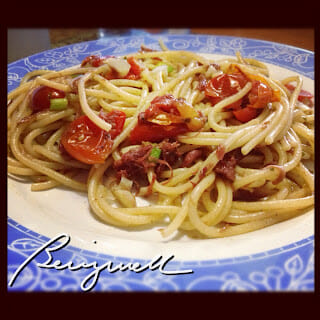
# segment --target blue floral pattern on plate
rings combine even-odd
[[[173,270],[193,269],[193,273],[181,275],[165,275],[157,270],[149,270],[139,273],[130,271],[102,272],[92,290],[97,291],[314,291],[314,235],[286,246],[252,255],[233,258],[204,261],[173,261],[167,266]],[[109,37],[59,48],[39,53],[17,61],[8,65],[8,92],[16,88],[24,75],[28,72],[38,69],[59,70],[78,64],[89,54],[108,55],[123,55],[138,51],[142,44],[155,49],[159,49],[158,38],[162,40],[170,50],[188,50],[196,52],[234,55],[237,50],[244,56],[256,59],[292,70],[314,80],[314,53],[309,51],[277,43],[236,37],[197,35],[173,35],[165,34],[155,37],[144,33],[143,35],[123,37]],[[92,270],[81,269],[74,271],[68,269],[58,270],[39,268],[39,264],[44,263],[46,256],[41,253],[27,265],[16,278],[12,286],[8,286],[8,291],[81,291],[83,281]],[[19,224],[11,218],[8,212],[8,283],[26,259],[50,239]],[[83,250],[75,247],[67,246],[53,256],[61,261],[72,261],[76,264],[96,262],[99,266],[111,260],[115,266],[118,263],[134,263],[146,264],[145,260],[114,256]]]

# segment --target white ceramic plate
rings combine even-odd
[[[14,273],[21,268],[21,272],[15,275],[15,280],[8,290],[85,290],[81,284],[84,278],[93,268],[55,270],[42,267],[38,263],[46,261],[49,255],[42,252],[22,269],[23,262],[48,241],[62,234],[69,234],[71,241],[63,248],[56,250],[55,254],[62,262],[73,261],[97,262],[100,266],[109,261],[120,263],[139,262],[142,266],[161,254],[163,261],[167,257],[174,256],[167,265],[168,270],[192,270],[192,273],[169,275],[162,274],[159,270],[147,270],[139,273],[131,271],[101,272],[97,281],[90,289],[99,291],[108,290],[216,290],[313,290],[313,253],[314,215],[312,211],[291,220],[260,230],[242,235],[221,239],[193,240],[179,234],[168,241],[163,239],[157,229],[145,230],[125,230],[106,225],[98,220],[90,210],[86,195],[62,188],[58,188],[43,192],[30,192],[30,184],[8,178],[8,281],[12,280]],[[278,80],[297,73],[303,77],[305,90],[314,91],[313,71],[314,67],[314,54],[308,51],[283,45],[256,40],[229,37],[186,35],[162,35],[162,39],[169,48],[175,50],[189,50],[212,55],[217,59],[240,51],[244,57],[252,57],[264,62],[268,65],[272,77]],[[104,39],[78,44],[43,52],[8,65],[8,91],[16,87],[24,74],[32,70],[43,68],[58,70],[81,62],[89,54],[120,55],[138,51],[142,42],[150,47],[158,48],[158,38],[149,36],[135,36]]]

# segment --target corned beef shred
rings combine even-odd
[[[158,165],[155,170],[155,173],[160,176],[161,172],[165,170],[168,167],[171,172],[172,175],[172,166],[174,166],[180,163],[181,161],[181,155],[178,150],[180,143],[176,141],[170,143],[168,139],[166,139],[161,142],[158,146],[161,150],[161,155],[159,160],[158,161]]]
[[[188,167],[192,165],[195,161],[201,157],[202,157],[204,149],[196,149],[189,151],[185,156],[182,165],[182,167]]]
[[[267,194],[260,191],[258,189],[251,192],[251,191],[243,189],[237,189],[233,194],[233,201],[257,201],[262,198],[266,196],[267,196]]]
[[[142,185],[148,185],[147,172],[148,168],[155,166],[155,163],[148,161],[148,157],[152,149],[152,144],[149,145],[143,145],[137,148],[130,150],[122,155],[121,159],[115,161],[113,165],[114,168],[117,172],[117,178],[120,179],[122,175],[131,180],[135,183],[138,188]]]
[[[158,147],[162,150],[161,155],[161,159],[165,160],[166,161],[171,165],[173,165],[180,159],[178,158],[182,155],[178,152],[178,148],[180,145],[180,143],[176,141],[170,143],[168,139],[166,139],[159,143]]]
[[[241,153],[240,148],[239,148],[224,154],[223,158],[218,162],[218,163],[214,169],[215,172],[224,178],[225,178],[233,182],[235,179],[235,167],[236,165],[241,159],[243,157]]]
[[[166,139],[156,146],[161,149],[161,154],[159,159],[154,159],[151,161],[149,160],[149,156],[153,147],[153,144],[148,144],[142,145],[129,151],[122,155],[121,159],[115,161],[113,166],[117,173],[118,180],[123,176],[133,181],[135,185],[138,189],[142,186],[148,185],[147,170],[152,167],[155,167],[155,172],[156,176],[160,175],[162,171],[168,168],[172,171],[172,166],[179,162],[180,162],[180,154],[177,149],[181,145],[176,141],[170,142]]]

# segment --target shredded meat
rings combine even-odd
[[[135,185],[138,189],[142,186],[148,186],[148,181],[147,172],[149,168],[153,167],[157,176],[161,174],[161,172],[169,168],[172,172],[172,166],[173,166],[180,162],[180,154],[178,151],[178,147],[181,145],[176,141],[170,143],[167,139],[159,143],[157,147],[161,149],[161,154],[159,159],[153,159],[150,162],[149,156],[154,145],[150,144],[142,145],[129,151],[122,155],[121,159],[115,161],[113,166],[117,173],[117,178],[120,179],[122,175],[133,181]]]
[[[159,145],[159,148],[162,150],[161,155],[161,159],[165,160],[166,161],[171,165],[173,165],[180,159],[178,158],[182,155],[178,152],[178,148],[180,145],[180,143],[176,141],[170,143],[168,139],[164,139]]]
[[[133,149],[129,151],[122,155],[121,159],[114,162],[113,166],[117,173],[117,177],[120,179],[122,175],[131,180],[135,183],[138,188],[142,185],[147,185],[148,183],[147,176],[147,172],[148,168],[155,166],[155,163],[148,161],[148,157],[152,149],[152,144],[148,145],[143,145],[139,147]]]
[[[178,150],[180,143],[176,141],[170,143],[168,139],[166,139],[161,142],[158,146],[161,150],[161,155],[159,160],[158,165],[155,171],[157,175],[160,175],[162,171],[164,171],[168,167],[171,171],[173,166],[178,166],[181,160],[181,155]]]
[[[203,156],[203,149],[196,149],[189,151],[185,156],[182,165],[182,167],[188,167],[192,165],[195,161]]]
[[[259,190],[255,190],[251,192],[251,191],[243,189],[239,189],[233,193],[233,200],[236,201],[257,201],[266,196],[268,195]]]
[[[235,179],[235,167],[236,165],[241,159],[243,157],[239,148],[227,153],[223,155],[223,157],[218,163],[214,169],[215,172],[225,178],[233,182]]]

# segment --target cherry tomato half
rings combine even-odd
[[[190,131],[185,123],[177,123],[165,126],[156,124],[149,122],[145,123],[138,123],[136,127],[131,131],[130,138],[130,142],[133,144],[137,144],[143,141],[155,142],[159,142],[167,138],[173,138],[180,134]]]
[[[257,117],[258,113],[259,113],[258,109],[254,108],[249,107],[251,106],[246,106],[246,107],[236,110],[234,110],[232,111],[234,115],[236,118],[237,119],[242,122],[247,122]]]
[[[249,106],[252,108],[263,108],[265,107],[267,103],[271,102],[273,98],[273,93],[271,88],[265,84],[259,81],[254,80],[252,83],[252,87],[248,95],[249,101]]]
[[[118,111],[112,111],[108,114],[100,113],[101,118],[109,122],[112,126],[111,130],[107,132],[99,127],[86,116],[83,115],[71,122],[61,136],[61,143],[66,151],[74,158],[84,163],[90,164],[103,163],[112,147],[114,138],[122,131],[125,118],[125,113]]]
[[[211,101],[213,105],[214,105],[226,98],[235,94],[239,91],[245,86],[248,81],[247,77],[242,73],[235,73],[231,74],[223,74],[213,78],[208,82],[205,88],[205,94]],[[228,109],[238,109],[241,104],[241,99],[227,106]]]
[[[99,163],[103,163],[105,159],[107,154],[110,150],[113,143],[110,137],[106,131],[101,129],[96,125],[86,116],[81,116],[70,123],[66,129],[63,133],[61,137],[61,143],[67,152],[74,158],[84,163],[92,164]]]
[[[50,106],[50,99],[63,98],[65,98],[66,95],[64,91],[59,90],[46,86],[40,86],[33,91],[31,100],[31,104],[30,106],[34,113],[43,110],[48,109]]]
[[[180,101],[170,94],[156,97],[152,100],[150,106],[145,111],[140,113],[138,119],[138,123],[135,128],[131,131],[130,138],[131,143],[139,143],[143,141],[159,142],[166,138],[172,138],[180,134],[190,131],[187,124],[177,108],[177,104]],[[156,119],[159,115],[163,116],[160,121]]]

